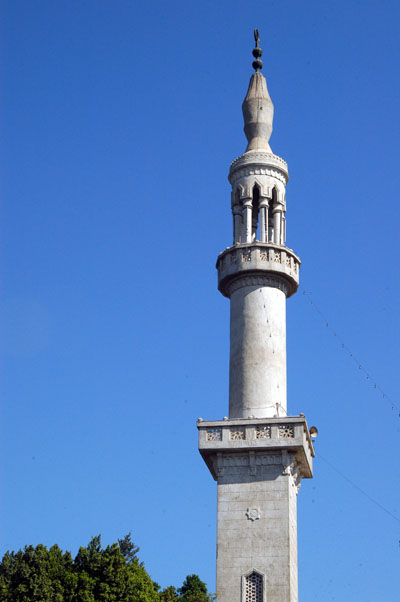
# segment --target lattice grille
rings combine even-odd
[[[253,571],[251,574],[245,577],[245,588],[244,595],[245,593],[245,598],[244,602],[263,602],[263,579],[261,575]]]
[[[271,438],[271,427],[269,426],[258,426],[255,430],[255,438],[258,439],[267,439]]]
[[[289,425],[282,425],[280,426],[279,427],[279,437],[282,438],[294,438],[294,427]]]
[[[220,428],[211,428],[207,429],[207,441],[222,441],[222,429]]]
[[[236,429],[230,429],[230,440],[244,440],[245,438],[245,430],[242,428],[238,428]]]

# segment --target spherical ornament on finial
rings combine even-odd
[[[261,59],[263,52],[259,45],[259,34],[258,29],[254,29],[254,36],[256,45],[252,52],[253,56],[257,60],[253,61],[252,65],[256,72],[263,68],[263,63]]]

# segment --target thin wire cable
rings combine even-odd
[[[374,504],[396,521],[400,523],[400,519],[397,517],[390,511],[366,492],[349,478],[318,452],[316,456],[323,460],[326,464],[357,490]]]
[[[360,493],[371,502],[397,522],[400,523],[400,519],[397,517],[378,501],[371,496],[324,457],[319,452],[315,455],[325,462],[333,470]],[[303,290],[303,295],[307,297],[310,303],[323,319],[326,325],[331,331],[341,344],[342,348],[348,351],[349,355],[367,375],[367,380],[371,378],[371,376],[345,344],[341,340],[336,333],[330,326],[323,314],[315,304],[308,293]],[[387,398],[390,402],[390,398],[382,391],[374,381],[374,388],[378,388],[383,393],[383,397]],[[270,324],[269,326],[269,334],[272,334]],[[267,305],[263,304],[265,311]],[[269,319],[267,316],[267,322],[269,325]],[[395,405],[392,403],[392,411]],[[262,292],[260,288],[260,293]]]
[[[357,366],[359,370],[365,374],[366,380],[370,382],[374,388],[382,394],[382,398],[387,400],[391,406],[392,411],[398,410],[400,418],[400,406],[392,400],[392,399],[378,384],[375,379],[354,354],[350,348],[345,344],[341,336],[337,334],[337,332],[330,324],[326,317],[316,304],[309,293],[305,290],[301,288],[303,296],[305,296],[313,308],[320,316],[328,329],[338,341],[343,349]]]

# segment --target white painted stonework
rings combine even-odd
[[[263,575],[263,597],[269,602],[297,602],[297,532],[296,503],[297,489],[296,480],[289,469],[288,474],[283,474],[283,466],[280,454],[273,455],[264,454],[256,457],[256,475],[250,478],[247,457],[243,455],[225,456],[224,476],[218,480],[217,533],[217,582],[218,602],[241,602],[242,596],[241,582],[244,575],[254,570]],[[258,520],[249,520],[247,516],[247,508],[249,504],[257,505],[261,514]]]
[[[311,478],[314,452],[306,421],[303,416],[278,418],[212,421],[199,421],[199,450],[218,485],[217,528],[217,602],[279,602],[297,602],[297,495],[301,478]],[[243,599],[243,580],[254,571],[262,577],[262,598],[254,600]]]
[[[230,341],[229,418],[248,418],[252,416],[259,418],[278,415],[286,415],[286,294],[279,288],[249,284],[232,292],[231,299]]]
[[[302,478],[312,478],[313,446],[304,416],[289,416],[287,410],[286,371],[286,299],[297,291],[299,280],[300,259],[286,244],[286,188],[288,173],[286,162],[271,151],[269,140],[272,130],[273,107],[264,78],[259,71],[261,51],[257,42],[253,75],[242,107],[248,144],[246,152],[231,164],[229,175],[232,190],[233,242],[217,258],[218,286],[221,293],[230,300],[230,342],[229,417],[221,421],[198,421],[200,452],[217,484],[218,494],[217,529],[217,602],[298,602],[297,572],[297,495]]]

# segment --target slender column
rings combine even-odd
[[[250,243],[252,235],[252,198],[244,199],[243,206],[243,226],[242,239],[242,243]]]
[[[234,236],[233,243],[239,243],[241,242],[242,232],[242,218],[241,209],[239,204],[237,204],[233,206],[234,225]]]
[[[280,244],[285,245],[286,243],[286,219],[283,213],[282,214],[282,243]]]
[[[281,245],[281,211],[280,209],[276,209],[274,208],[273,216],[274,232],[274,243],[279,245],[280,243]]]
[[[267,242],[267,238],[268,238],[267,234],[268,214],[268,199],[261,199],[260,202],[260,242]]]

